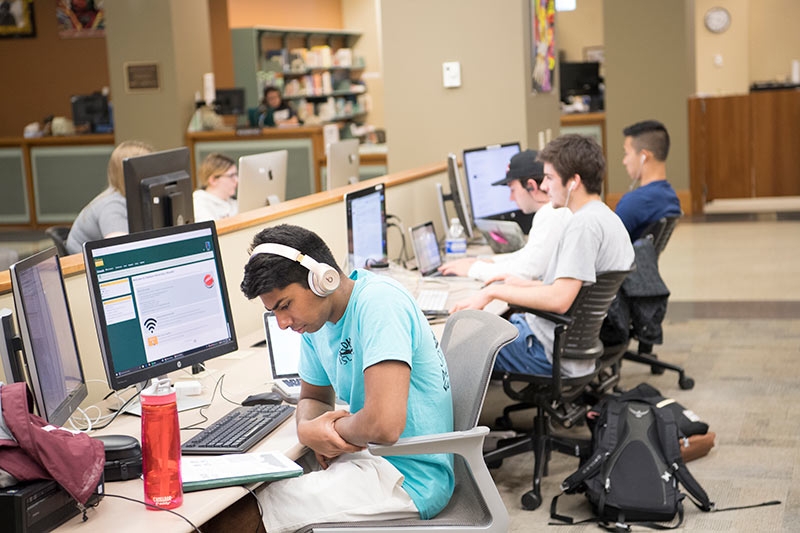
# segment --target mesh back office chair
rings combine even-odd
[[[409,519],[309,525],[299,531],[320,533],[325,532],[368,531],[394,532],[432,529],[443,532],[462,532],[469,531],[506,532],[509,524],[508,514],[482,457],[483,440],[489,429],[477,425],[497,351],[518,336],[516,328],[500,317],[484,311],[464,310],[454,314],[448,319],[441,341],[441,346],[447,360],[453,401],[454,429],[452,433],[405,438],[392,445],[369,445],[370,452],[379,456],[443,453],[455,453],[455,489],[450,501],[443,511],[431,520]]]
[[[70,226],[54,226],[46,228],[45,232],[52,240],[57,250],[58,255],[61,257],[65,257],[69,254],[66,247],[67,238],[70,230]]]
[[[679,387],[683,390],[693,389],[694,381],[691,377],[686,376],[685,371],[682,367],[658,360],[657,355],[652,352],[654,345],[638,338],[636,329],[631,327],[631,337],[637,339],[638,346],[636,352],[628,350],[623,355],[623,359],[650,365],[652,374],[663,374],[665,369],[679,373]],[[649,226],[643,233],[643,238],[651,238],[657,258],[663,252],[681,215],[672,217],[664,217]]]
[[[522,409],[536,409],[532,430],[498,442],[498,448],[483,455],[489,466],[499,466],[503,459],[517,454],[533,451],[535,459],[532,488],[521,497],[524,509],[533,510],[539,507],[542,501],[540,489],[541,478],[547,474],[547,464],[552,450],[572,455],[579,455],[587,450],[590,444],[588,440],[569,439],[553,435],[550,428],[552,420],[566,429],[583,420],[588,408],[579,401],[590,382],[596,377],[599,367],[586,376],[572,378],[562,377],[560,371],[563,360],[593,360],[596,364],[604,354],[604,347],[599,337],[600,329],[609,307],[629,271],[615,271],[598,274],[595,284],[583,286],[568,312],[563,315],[526,308],[515,308],[514,312],[529,312],[556,323],[553,350],[553,376],[546,376],[506,372],[498,373],[502,380],[504,392],[517,403],[506,407],[497,422],[500,427],[511,428],[510,413]]]

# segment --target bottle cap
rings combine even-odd
[[[153,396],[164,396],[173,393],[174,391],[169,378],[154,378],[148,387],[142,390],[142,395]]]

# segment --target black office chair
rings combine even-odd
[[[70,230],[70,226],[53,226],[48,228],[44,231],[52,240],[57,250],[58,256],[63,257],[69,255],[66,246],[68,235]]]
[[[686,375],[685,370],[679,366],[658,360],[657,354],[653,353],[653,343],[640,338],[642,333],[634,327],[630,328],[630,337],[637,340],[637,352],[626,350],[622,359],[650,365],[652,374],[662,374],[667,370],[677,372],[679,376],[679,387],[683,390],[688,390],[694,388],[694,380]],[[656,256],[656,261],[665,248],[681,215],[671,217],[665,217],[654,223],[643,232],[643,238],[651,239]]]
[[[513,309],[519,312],[528,312],[550,320],[556,324],[553,351],[553,376],[543,376],[497,371],[494,376],[502,380],[504,392],[517,403],[506,407],[497,422],[499,427],[511,428],[510,412],[532,408],[536,410],[532,430],[498,442],[498,449],[483,454],[489,467],[498,466],[505,458],[522,453],[533,451],[535,459],[532,488],[521,497],[524,509],[533,510],[539,507],[542,501],[540,490],[541,478],[547,474],[547,464],[552,450],[578,457],[589,449],[589,440],[570,439],[553,435],[550,428],[553,421],[567,429],[582,421],[589,407],[581,400],[586,388],[597,375],[600,366],[586,376],[571,378],[561,376],[561,362],[568,360],[586,361],[591,359],[597,365],[605,351],[599,336],[604,317],[629,271],[614,271],[598,274],[596,283],[582,287],[568,312],[563,315],[532,309]]]

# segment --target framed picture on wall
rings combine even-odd
[[[104,22],[103,0],[57,0],[56,12],[59,29],[59,37],[64,38],[104,37],[105,33]]]
[[[553,79],[556,60],[554,27],[555,17],[555,0],[531,0],[531,19],[532,24],[531,39],[532,74],[532,90],[536,93],[547,93],[553,89]]]
[[[0,0],[0,38],[36,37],[33,0]]]

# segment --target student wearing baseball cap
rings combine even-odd
[[[543,164],[537,160],[538,152],[531,150],[525,150],[516,154],[511,158],[505,177],[492,184],[496,186],[507,186],[510,191],[510,197],[525,214],[535,214],[526,245],[513,253],[499,254],[480,259],[471,257],[459,259],[445,263],[439,269],[443,274],[465,276],[484,281],[503,275],[513,275],[526,279],[538,279],[542,277],[564,228],[572,215],[569,209],[552,207],[547,194],[539,188],[544,177]]]

